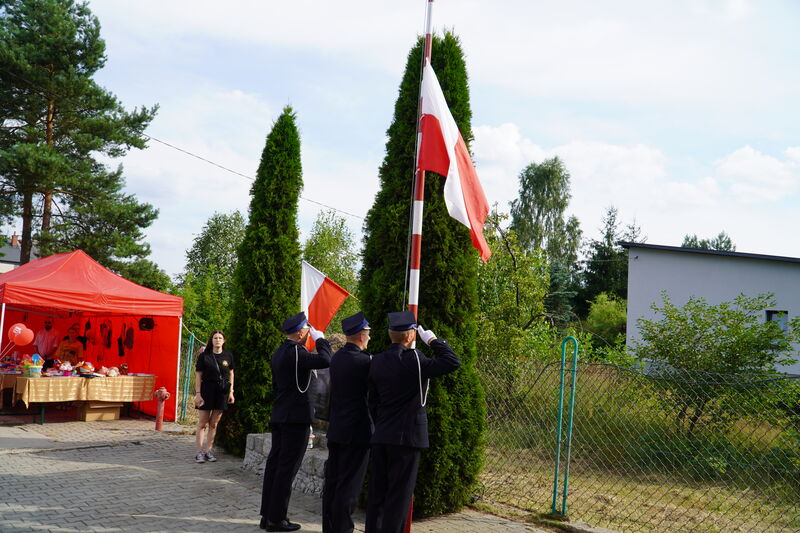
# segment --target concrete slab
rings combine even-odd
[[[0,454],[11,451],[16,451],[34,449],[44,449],[51,448],[54,443],[52,439],[46,436],[25,427],[0,426]]]

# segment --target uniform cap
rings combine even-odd
[[[281,329],[285,334],[289,334],[297,332],[308,324],[305,313],[303,311],[288,318],[283,321]]]
[[[402,311],[400,312],[396,312],[388,313],[388,322],[390,330],[399,331],[405,331],[417,328],[416,327],[416,319],[412,311]]]
[[[367,330],[371,329],[367,321],[362,312],[358,312],[342,320],[342,330],[345,336],[349,336],[354,335],[363,330]]]

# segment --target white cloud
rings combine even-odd
[[[696,173],[679,172],[675,175],[669,170],[676,164],[659,149],[642,144],[616,145],[597,141],[568,143],[546,149],[525,138],[515,124],[476,127],[473,147],[479,174],[491,203],[500,199],[500,210],[507,210],[509,201],[516,197],[518,186],[517,175],[526,164],[559,155],[570,173],[572,198],[568,211],[578,217],[587,238],[596,238],[605,209],[612,205],[618,208],[623,224],[635,219],[653,243],[679,245],[685,234],[712,236],[726,229],[743,251],[791,255],[779,233],[767,235],[759,229],[764,217],[796,225],[796,209],[774,203],[794,192],[800,179],[800,147],[791,147],[784,150],[785,160],[770,157],[747,146],[714,161],[699,165]]]
[[[575,0],[546,4],[521,0],[497,2],[463,0],[434,3],[435,29],[453,28],[462,40],[471,81],[473,109],[484,125],[474,128],[473,152],[488,198],[504,209],[517,193],[519,172],[529,163],[559,154],[572,174],[573,210],[591,236],[608,204],[618,207],[623,220],[637,219],[653,242],[677,245],[685,232],[710,236],[727,229],[742,250],[791,255],[780,247],[791,240],[775,236],[774,243],[757,230],[766,214],[789,228],[798,225],[796,211],[776,204],[791,202],[797,188],[800,145],[776,151],[794,142],[800,75],[789,52],[796,40],[788,1],[771,4],[740,0],[683,0],[657,4],[628,0],[594,3]],[[304,196],[363,215],[372,204],[381,154],[374,153],[389,121],[394,91],[414,37],[422,31],[423,3],[357,0],[348,5],[307,0],[288,2],[233,0],[223,5],[209,1],[93,0],[90,7],[100,18],[109,47],[108,81],[107,85],[127,103],[159,101],[163,107],[148,133],[245,174],[254,176],[266,134],[282,102],[298,103],[303,138]],[[155,259],[170,272],[180,271],[183,251],[213,210],[248,209],[250,182],[152,142],[150,149],[124,159],[131,190],[162,210],[150,234]],[[301,228],[310,224],[319,207],[300,201]],[[339,69],[353,76],[352,84],[325,78]],[[345,155],[332,146],[347,134],[352,140]],[[717,146],[745,147],[725,155]],[[536,121],[535,137],[528,133],[531,119]],[[386,123],[367,119],[386,114]]]
[[[775,202],[795,192],[800,182],[800,162],[796,157],[800,151],[796,148],[789,148],[784,152],[791,161],[782,161],[762,153],[749,146],[745,146],[715,161],[716,174],[720,180],[728,186],[732,195],[738,202],[745,203]]]
[[[789,158],[797,162],[800,162],[800,146],[796,147],[790,147],[785,150],[785,155]]]
[[[132,150],[122,161],[127,179],[127,188],[141,200],[152,204],[160,210],[159,217],[147,231],[147,240],[152,244],[153,259],[171,275],[183,269],[183,251],[190,247],[194,236],[214,212],[248,211],[251,181],[151,139],[147,150]],[[258,95],[248,94],[240,90],[220,91],[212,87],[197,87],[194,93],[166,101],[148,131],[154,137],[188,152],[250,177],[254,177],[269,124],[274,120],[271,109]]]
[[[664,155],[658,150],[644,145],[618,146],[600,142],[584,142],[578,141],[546,149],[521,136],[519,127],[513,124],[504,124],[498,127],[480,126],[474,129],[475,140],[473,148],[479,173],[490,203],[499,202],[502,210],[517,195],[519,174],[524,167],[533,162],[540,163],[543,159],[558,156],[563,160],[572,177],[571,184],[574,206],[581,206],[585,204],[616,205],[627,203],[635,204],[640,195],[636,191],[650,190],[663,184],[666,173]]]
[[[596,4],[573,0],[545,5],[525,0],[504,0],[501,4],[475,0],[435,3],[433,19],[435,30],[454,29],[462,39],[472,79],[493,86],[512,88],[541,97],[644,104],[655,102],[678,105],[703,105],[717,108],[744,102],[769,104],[800,89],[800,77],[792,63],[782,63],[775,51],[783,45],[774,36],[782,34],[766,8],[744,0],[681,1],[660,5],[632,0],[618,0]],[[263,47],[309,52],[396,74],[403,68],[408,48],[423,28],[423,4],[382,0],[354,0],[345,11],[340,3],[309,0],[278,2],[243,0],[227,2],[224,7],[210,0],[140,0],[136,2],[108,0],[92,2],[92,8],[105,24],[124,32],[127,46],[147,49],[154,42],[192,54],[192,42],[231,41],[251,46],[255,53]]]

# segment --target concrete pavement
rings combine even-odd
[[[9,533],[38,532],[78,533],[87,532],[258,532],[258,515],[262,478],[242,469],[242,460],[218,450],[216,463],[195,464],[193,460],[194,440],[191,428],[166,423],[164,433],[155,432],[153,420],[126,420],[98,422],[54,421],[43,425],[33,424],[27,423],[0,427],[0,531]],[[467,511],[439,518],[415,522],[411,531],[419,533],[501,533],[544,532],[539,529],[472,511]],[[316,496],[294,492],[290,507],[290,518],[303,525],[302,531],[321,532],[320,518],[321,500]],[[363,531],[363,515],[359,515],[356,531]],[[0,423],[9,423],[0,416]]]

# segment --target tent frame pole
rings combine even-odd
[[[174,421],[178,423],[178,408],[179,398],[178,398],[180,378],[181,352],[182,340],[183,318],[181,315],[179,318],[177,353],[177,362],[175,386],[175,407],[173,416]],[[187,365],[191,363],[191,358],[192,354],[188,354],[189,357]]]
[[[4,325],[6,306],[6,302],[3,302],[1,307],[0,314],[0,353],[2,353],[3,343],[4,337],[2,333],[4,330]]]

